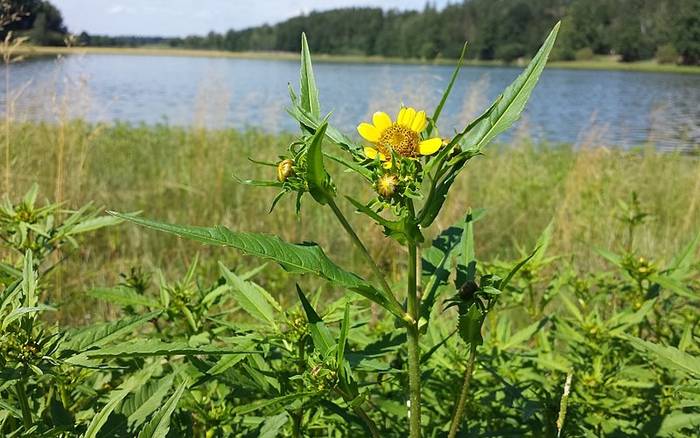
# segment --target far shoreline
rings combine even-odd
[[[292,61],[298,61],[300,55],[290,52],[237,52],[214,50],[183,49],[159,47],[144,47],[136,48],[114,47],[56,47],[28,46],[19,49],[16,53],[27,57],[94,54],[113,55],[194,57]],[[700,66],[688,66],[672,64],[660,64],[653,60],[640,61],[631,63],[625,63],[617,61],[610,57],[599,57],[591,60],[581,61],[552,61],[548,62],[548,68],[554,68],[578,70],[599,70],[662,73],[693,74],[700,74]],[[442,65],[454,65],[458,60],[439,58],[434,60],[408,59],[374,56],[314,54],[312,59],[316,62],[333,63],[368,64]],[[518,67],[527,65],[526,61],[507,63],[500,61],[488,61],[466,60],[464,65],[478,67]]]

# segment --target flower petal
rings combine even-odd
[[[375,112],[373,116],[373,124],[379,131],[383,131],[388,128],[392,125],[392,121],[390,117],[387,113],[383,112]]]
[[[407,109],[406,107],[402,107],[399,112],[397,116],[396,123],[399,125],[401,125],[405,115]]]
[[[390,160],[383,162],[383,168],[388,169],[392,168],[393,164],[391,160]]]
[[[418,111],[420,112],[416,113],[415,117],[411,126],[411,130],[412,130],[417,133],[421,133],[426,127],[427,123],[427,120],[426,115],[424,111]]]
[[[375,149],[371,147],[366,146],[365,148],[364,146],[364,152],[367,158],[374,160],[378,153],[379,152]]]
[[[416,115],[416,112],[414,108],[408,107],[405,112],[402,120],[399,124],[406,127],[410,129]]]
[[[374,125],[367,123],[361,123],[357,128],[358,133],[365,139],[370,142],[377,142],[380,137],[380,132]]]
[[[431,155],[441,148],[443,143],[441,138],[436,137],[420,142],[419,147],[419,153],[422,155]]]

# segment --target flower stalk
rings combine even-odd
[[[452,418],[450,430],[447,438],[454,438],[456,436],[464,417],[466,404],[468,396],[470,383],[474,368],[476,356],[476,345],[472,344],[470,350],[470,354],[467,362],[467,366],[464,373],[464,378],[459,399],[455,407],[455,410]]]

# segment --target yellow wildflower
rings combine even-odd
[[[428,125],[426,113],[409,107],[402,107],[394,123],[389,115],[383,112],[374,113],[372,123],[361,123],[357,128],[360,135],[366,140],[373,144],[373,147],[368,146],[364,148],[365,155],[372,160],[378,156],[384,163],[385,168],[391,168],[391,153],[392,149],[399,156],[410,158],[416,158],[422,155],[431,155],[438,151],[443,144],[442,138],[436,137],[421,141],[420,135]]]

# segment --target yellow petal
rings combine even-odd
[[[364,147],[364,152],[365,154],[368,158],[373,160],[377,156],[378,152],[376,149],[369,147]]]
[[[419,153],[422,155],[431,155],[437,151],[442,145],[442,139],[438,138],[433,138],[420,142],[419,147]]]
[[[383,167],[386,169],[388,169],[392,168],[393,162],[390,160],[383,163]]]
[[[410,129],[416,115],[416,112],[414,108],[408,107],[410,108],[407,108],[402,121],[401,125],[402,125]]]
[[[387,113],[383,112],[375,112],[373,116],[373,121],[374,125],[379,131],[383,131],[388,128],[392,125],[392,121],[390,117]]]
[[[357,128],[358,132],[362,137],[368,141],[373,142],[377,142],[380,137],[380,131],[371,124],[367,123],[361,123]]]
[[[421,133],[426,127],[427,122],[426,115],[424,111],[419,111],[415,116],[415,117],[411,126],[411,128],[414,132]]]
[[[400,125],[401,125],[405,115],[407,108],[403,107],[402,107],[399,112],[397,116],[396,123]]]

